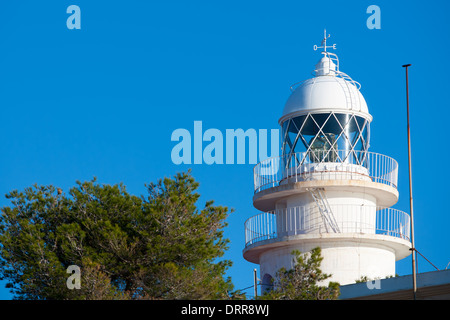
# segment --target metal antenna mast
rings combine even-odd
[[[411,144],[410,131],[409,108],[409,99],[408,68],[412,64],[407,64],[402,66],[406,71],[406,90],[407,112],[407,128],[408,150],[409,177],[410,204],[410,208],[411,230],[412,261],[413,281],[413,292],[414,300],[416,300],[417,285],[416,282],[416,253],[414,237],[414,221],[413,206],[412,183],[412,177],[411,154]]]

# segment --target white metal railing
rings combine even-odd
[[[284,209],[280,209],[273,211],[260,213],[246,220],[245,225],[245,247],[260,241],[304,234],[315,234],[330,233],[324,224],[326,223],[322,218],[318,212],[317,207],[313,206],[301,206]],[[333,210],[340,233],[378,234],[390,236],[410,241],[410,218],[408,214],[402,211],[391,208],[379,208],[372,206],[350,205],[332,205]]]
[[[365,151],[343,150],[316,150],[314,151],[296,153],[269,158],[258,163],[254,168],[254,189],[255,193],[259,192],[265,189],[289,182],[295,182],[311,180],[335,180],[333,179],[367,180],[385,184],[397,188],[398,170],[398,163],[392,158],[381,154]]]

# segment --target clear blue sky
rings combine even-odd
[[[450,26],[448,20],[450,6],[448,1],[233,1],[109,1],[63,0],[33,1],[4,1],[0,6],[0,113],[2,121],[0,128],[0,206],[9,205],[3,195],[14,189],[22,189],[33,184],[52,184],[67,190],[78,180],[89,180],[95,175],[101,183],[125,183],[130,193],[145,194],[144,184],[192,167],[193,176],[200,182],[201,205],[209,198],[236,210],[229,218],[226,236],[232,241],[225,257],[235,262],[229,273],[237,289],[252,285],[252,270],[257,266],[242,259],[244,243],[244,220],[259,212],[252,206],[253,184],[252,165],[174,165],[171,160],[171,133],[179,127],[193,131],[193,121],[202,120],[204,129],[275,129],[293,83],[308,78],[321,55],[312,49],[314,44],[320,44],[324,27],[331,35],[331,42],[336,43],[342,70],[362,84],[362,90],[374,119],[371,125],[371,151],[391,156],[400,163],[399,184],[400,198],[395,208],[409,212],[404,70],[402,64],[410,63],[410,88],[416,243],[417,249],[442,270],[450,260],[449,236],[450,212],[447,206],[449,173],[448,168],[449,66],[448,59]],[[74,3],[81,8],[81,30],[68,30],[66,8]],[[366,8],[373,3],[381,8],[381,30],[368,30]],[[397,264],[397,274],[411,274],[410,257]],[[425,260],[418,258],[419,272],[434,270]],[[2,282],[0,290],[0,299],[11,298]]]

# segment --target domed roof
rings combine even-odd
[[[287,119],[312,112],[316,113],[331,112],[354,113],[364,117],[371,121],[372,117],[369,112],[366,102],[363,96],[360,92],[358,83],[354,81],[347,75],[338,70],[338,59],[336,65],[329,56],[331,54],[327,52],[320,60],[317,64],[315,69],[316,77],[304,81],[297,86],[287,101],[284,108],[282,116],[279,121],[280,124]]]

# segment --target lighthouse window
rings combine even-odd
[[[299,153],[305,153],[304,157],[297,155],[295,156],[296,160],[314,162],[341,162],[345,161],[350,157],[359,162],[364,158],[364,152],[369,148],[369,121],[362,117],[352,114],[338,113],[332,113],[308,114],[289,119],[282,124],[283,136],[283,141],[282,145],[284,158],[288,159]]]

